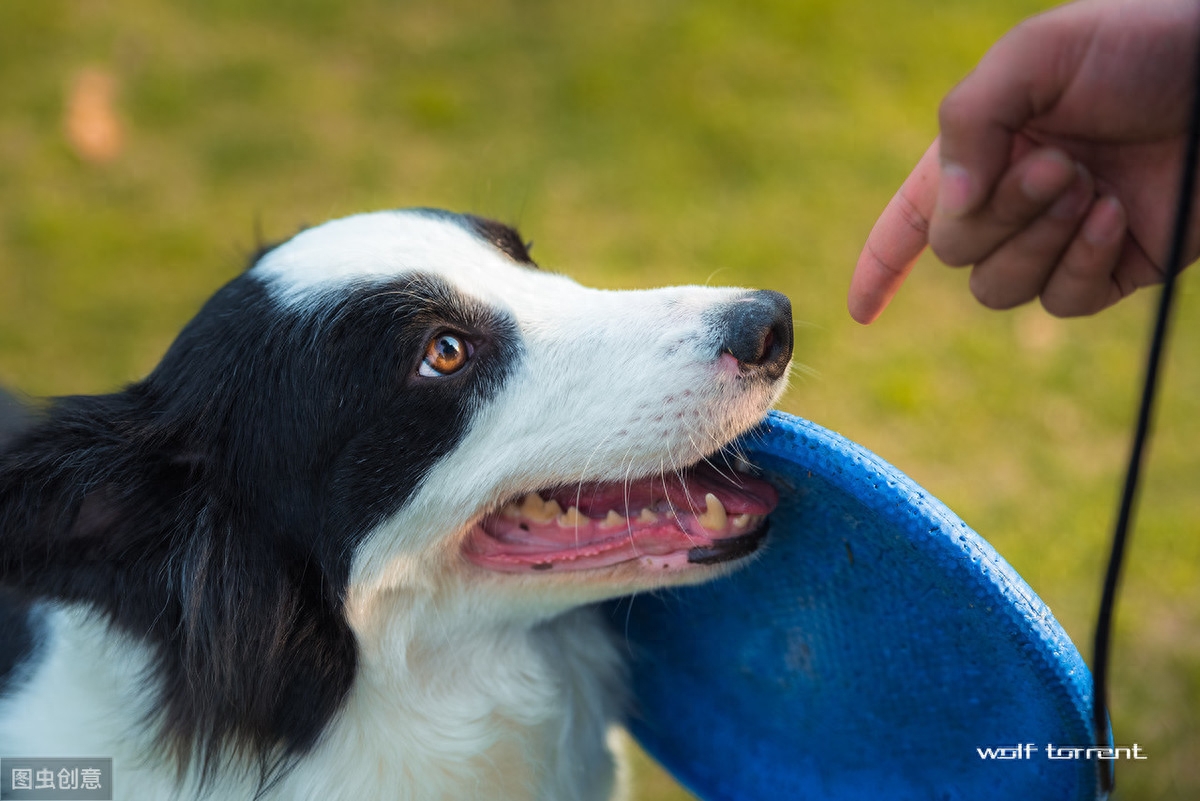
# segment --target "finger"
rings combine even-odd
[[[1116,198],[1110,195],[1102,198],[1094,203],[1075,238],[1064,253],[1041,293],[1042,304],[1050,313],[1060,317],[1080,316],[1094,313],[1111,305],[1143,283],[1144,267],[1137,267],[1137,248],[1127,247],[1127,220],[1124,208]],[[1137,280],[1119,279],[1116,272],[1124,254],[1128,254],[1126,272],[1129,277],[1139,276]]]
[[[963,266],[980,262],[1013,236],[1036,220],[1070,185],[1077,175],[1075,163],[1062,151],[1052,148],[1043,148],[1032,152],[1016,163],[1000,180],[988,203],[974,214],[962,217],[947,216],[936,209],[929,229],[929,242],[940,259],[950,266]]]
[[[1039,296],[1049,277],[1074,238],[1094,199],[1094,182],[1087,170],[1079,164],[1074,182],[1044,213],[977,264],[971,272],[970,290],[983,305],[993,309],[1008,309],[1028,302]]]
[[[850,285],[848,307],[852,318],[863,324],[870,324],[881,314],[904,281],[926,244],[930,216],[936,201],[938,165],[938,143],[935,139],[876,222],[857,261]]]
[[[947,94],[939,108],[942,171],[938,205],[942,214],[952,217],[969,214],[983,205],[1006,169],[1014,133],[1035,117],[1051,108],[1066,88],[1082,54],[1079,48],[1065,47],[1064,36],[1078,35],[1056,23],[1054,15],[1043,15],[1017,26],[993,46],[972,72]]]

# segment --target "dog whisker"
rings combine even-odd
[[[298,798],[383,797],[401,788],[415,798],[476,796],[482,786],[498,801],[535,797],[595,801],[613,766],[595,746],[619,711],[620,647],[591,602],[711,578],[757,549],[779,494],[769,483],[733,470],[737,435],[782,391],[792,352],[791,304],[780,293],[690,286],[631,292],[598,291],[536,267],[520,234],[494,221],[425,209],[358,215],[311,228],[256,256],[255,263],[214,293],[146,378],[110,395],[60,397],[0,451],[0,616],[19,647],[9,664],[30,677],[16,684],[1,674],[0,730],[31,754],[60,741],[134,765],[121,788],[127,798]],[[37,659],[20,643],[39,639],[71,659]],[[551,767],[541,763],[547,732],[559,732]]]

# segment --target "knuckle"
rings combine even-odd
[[[964,267],[972,264],[977,260],[977,255],[968,249],[969,237],[964,237],[954,230],[947,231],[945,226],[933,224],[929,232],[929,242],[931,250],[945,264],[952,267]]]
[[[895,209],[907,226],[923,235],[927,235],[930,227],[930,221],[910,199],[902,193],[898,193],[895,199]]]
[[[1039,299],[1044,309],[1053,316],[1064,318],[1080,317],[1095,314],[1118,300],[1123,296],[1117,281],[1110,279],[1083,281],[1062,281],[1057,273],[1040,295]]]
[[[1112,275],[1112,281],[1119,299],[1123,299],[1134,293],[1139,287],[1133,276],[1125,274],[1118,270]]]
[[[891,276],[899,276],[903,274],[904,270],[902,265],[895,264],[893,259],[887,254],[880,252],[876,243],[868,239],[865,249],[867,255],[877,268],[882,272]]]
[[[1043,308],[1051,315],[1060,318],[1068,318],[1082,316],[1092,313],[1094,310],[1087,308],[1078,297],[1058,292],[1043,292],[1039,299]]]
[[[1005,310],[1020,305],[1023,301],[1016,298],[1000,279],[989,270],[982,270],[977,267],[971,274],[969,282],[969,287],[972,294],[981,305],[993,310]]]
[[[958,131],[970,124],[973,114],[970,104],[965,100],[960,86],[951,90],[943,99],[939,105],[938,114],[939,125],[942,131]]]
[[[1004,177],[987,208],[986,213],[992,225],[1015,233],[1038,225],[1056,231],[1065,238],[1067,229],[1073,227],[1066,224],[1059,224],[1057,218],[1050,214],[1050,207],[1063,196],[1063,192],[1045,197],[1032,197],[1022,190],[1022,179],[1028,172],[1028,164],[1020,164],[1010,169]]]
[[[992,219],[993,224],[1000,228],[1010,230],[1021,230],[1038,218],[1043,208],[1046,204],[1033,201],[1018,194],[1012,196],[999,197],[992,203],[988,210]]]
[[[1064,280],[1075,286],[1093,286],[1100,282],[1112,281],[1118,288],[1125,277],[1117,267],[1120,251],[1113,248],[1098,247],[1090,243],[1081,234],[1077,234],[1058,263],[1056,273]],[[1122,286],[1122,295],[1127,294]]]

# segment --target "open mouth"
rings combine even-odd
[[[766,534],[766,516],[777,506],[778,494],[768,483],[751,475],[701,464],[678,474],[640,479],[633,482],[595,483],[548,489],[516,499],[481,520],[469,535],[463,550],[468,559],[484,568],[504,572],[593,569],[633,561],[658,570],[719,563],[747,556],[757,550]]]

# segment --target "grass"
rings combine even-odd
[[[283,238],[305,223],[380,206],[437,205],[520,223],[540,262],[593,284],[621,288],[693,281],[771,287],[791,295],[799,322],[798,357],[814,374],[799,373],[782,406],[856,439],[906,471],[976,527],[1023,574],[1085,651],[1133,413],[1152,298],[1148,293],[1094,319],[1060,322],[1033,308],[990,314],[968,299],[965,275],[924,261],[883,319],[867,329],[852,324],[844,311],[844,293],[857,251],[876,215],[934,134],[936,102],[1006,28],[1048,4],[1031,0],[754,0],[615,0],[602,4],[460,0],[406,3],[237,0],[120,3],[10,0],[0,4],[0,382],[36,395],[104,391],[145,374],[208,294],[239,270],[258,238]],[[1120,799],[1200,798],[1200,514],[1200,300],[1194,276],[1186,275],[1117,627],[1113,718],[1118,741],[1141,743],[1150,759],[1122,767]],[[77,157],[63,138],[63,99],[74,74],[93,65],[116,77],[125,148],[115,161],[98,166]],[[638,799],[686,798],[646,760],[638,760]]]

